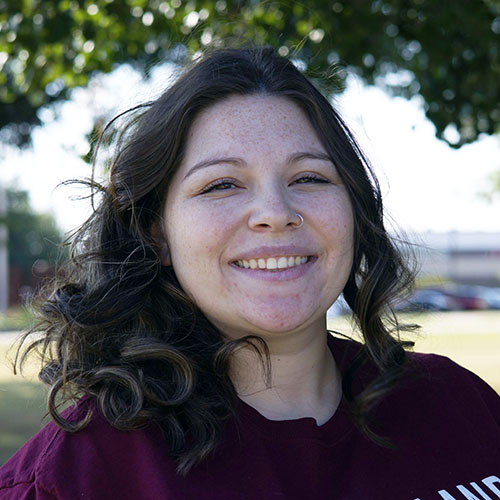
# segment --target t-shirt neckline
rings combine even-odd
[[[325,436],[328,436],[328,443],[333,444],[348,434],[354,427],[348,405],[343,395],[334,414],[323,425],[318,425],[315,419],[311,417],[303,417],[291,420],[270,420],[240,398],[238,409],[237,418],[243,426],[248,426],[263,436],[274,439],[316,439],[325,442]],[[330,349],[341,374],[343,374],[352,356],[348,351],[356,343],[334,337],[328,333],[328,345]]]

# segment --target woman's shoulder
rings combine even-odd
[[[80,420],[91,410],[92,415],[87,426],[80,431],[69,433],[50,422],[18,451],[0,470],[0,497],[8,499],[30,498],[43,499],[77,498],[80,492],[107,490],[120,492],[120,480],[138,470],[142,470],[144,464],[156,460],[159,454],[167,467],[169,460],[165,452],[165,448],[160,429],[156,426],[130,431],[119,430],[106,421],[91,398],[84,398],[79,402],[64,412],[64,417],[69,420]],[[170,465],[174,471],[174,463]]]
[[[66,432],[51,421],[46,425],[17,451],[0,469],[0,490],[4,496],[10,492],[14,496],[6,498],[17,498],[21,491],[26,492],[26,498],[31,498],[27,492],[32,490],[34,494],[39,495],[39,490],[46,493],[47,498],[59,498],[55,481],[52,476],[57,467],[75,459],[71,449],[101,434],[104,435],[110,430],[98,415],[93,415],[85,432],[73,434]],[[93,410],[90,398],[84,398],[77,403],[63,412],[64,418],[75,422],[83,418],[89,410]],[[77,455],[84,454],[87,447],[83,445],[82,452]]]
[[[61,442],[65,440],[65,432],[52,421],[51,421],[19,449],[0,469],[0,491],[8,490],[12,490],[17,487],[31,488],[31,484],[35,483],[37,479],[41,476],[43,477],[46,467],[45,466],[53,457],[54,452],[61,446]],[[70,420],[75,421],[81,417],[85,409],[89,408],[89,401],[84,399],[77,404],[69,408],[63,413],[64,417]],[[51,494],[51,487],[46,493]],[[42,489],[44,489],[42,485],[39,485]]]
[[[456,435],[467,434],[488,447],[495,443],[497,447],[500,440],[500,397],[495,390],[476,374],[447,357],[442,355],[413,352],[409,352],[406,373],[401,381],[382,403],[380,407],[381,418],[393,421],[405,422],[410,414],[414,420],[414,429],[418,428],[419,435],[432,434],[435,430],[441,434],[448,433]]]
[[[50,422],[18,450],[0,469],[0,497],[6,500],[39,498],[58,498],[50,485],[45,486],[41,483],[37,483],[39,470],[44,468],[44,463],[48,453],[61,431],[53,422]],[[41,495],[45,492],[45,497]]]
[[[443,407],[456,408],[460,406],[470,409],[483,409],[494,417],[500,427],[500,397],[495,390],[476,374],[447,357],[443,355],[408,351],[406,371],[389,400],[393,403],[406,398],[428,402],[432,402],[435,408]],[[356,341],[331,336],[330,344],[342,371],[349,365],[362,347],[362,344]],[[366,380],[375,375],[376,371],[375,366],[371,365],[365,368],[367,373]]]
[[[500,427],[500,396],[491,386],[475,373],[443,355],[412,352],[408,354],[409,378],[416,384],[425,385],[429,388],[433,388],[433,392],[438,393],[444,402],[452,399],[457,404],[470,407],[474,405],[485,406],[496,419]]]
[[[498,396],[494,390],[482,379],[472,371],[446,356],[438,354],[414,352],[408,352],[408,370],[411,375],[416,376],[420,379],[431,383],[448,385],[451,381],[456,386],[464,384],[475,390],[485,393],[489,395],[492,393]]]

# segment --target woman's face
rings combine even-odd
[[[304,112],[293,102],[285,98],[261,95],[241,96],[234,95],[203,111],[195,120],[188,135],[184,159],[168,189],[163,226],[172,264],[181,286],[212,323],[228,336],[234,338],[253,333],[265,337],[312,328],[325,329],[325,312],[342,291],[351,269],[353,252],[353,218],[349,198],[337,172]]]

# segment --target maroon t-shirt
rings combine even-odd
[[[403,382],[380,405],[377,411],[377,432],[391,439],[394,449],[383,448],[371,442],[354,427],[344,400],[332,418],[319,428],[311,417],[285,421],[268,420],[242,401],[236,418],[226,426],[220,445],[214,455],[196,467],[185,478],[177,475],[160,430],[156,425],[133,431],[121,431],[112,427],[97,412],[87,429],[75,434],[64,433],[51,422],[12,457],[0,470],[0,500],[112,500],[286,500],[330,499],[341,500],[494,500],[500,498],[500,397],[479,378],[446,358],[433,355],[411,354],[410,370]],[[330,344],[337,363],[343,371],[354,353],[354,343],[332,338]],[[87,397],[72,411],[79,412],[93,401]]]

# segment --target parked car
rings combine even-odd
[[[409,298],[395,305],[396,310],[404,312],[437,311],[445,311],[455,309],[457,306],[457,302],[451,297],[439,290],[433,289],[417,289]]]
[[[491,309],[500,309],[500,287],[491,287],[479,286],[475,287],[475,291],[478,297],[483,300],[486,304],[486,308]]]
[[[488,308],[488,304],[478,291],[479,287],[467,285],[449,285],[439,290],[456,302],[456,308],[460,310],[480,310]]]

